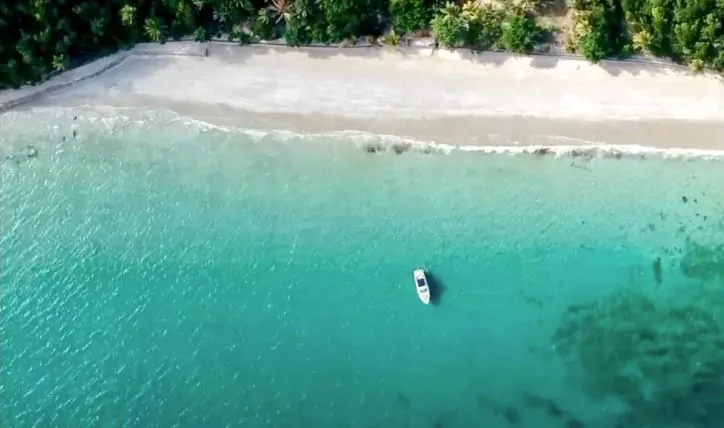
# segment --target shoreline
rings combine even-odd
[[[163,109],[220,126],[291,130],[302,133],[323,133],[351,131],[389,135],[453,146],[545,146],[562,146],[578,141],[580,145],[647,146],[665,149],[724,151],[724,80],[705,74],[694,75],[681,66],[634,61],[605,61],[597,66],[575,58],[551,56],[517,56],[495,52],[473,53],[464,50],[450,51],[421,47],[292,48],[268,44],[244,46],[223,42],[200,43],[184,41],[165,44],[141,44],[66,72],[38,86],[0,92],[0,112],[40,107],[100,106]],[[492,142],[489,137],[503,137]]]
[[[545,134],[530,136],[524,143],[509,140],[507,136],[487,134],[478,141],[469,141],[465,144],[382,132],[378,126],[374,131],[359,129],[323,129],[319,117],[297,118],[285,123],[276,116],[260,115],[256,121],[253,113],[245,112],[244,124],[235,119],[225,124],[214,115],[210,118],[185,116],[176,109],[125,107],[101,105],[78,105],[61,107],[37,107],[0,114],[0,126],[5,125],[9,133],[20,136],[17,144],[3,144],[2,150],[14,157],[40,148],[44,151],[53,147],[60,138],[62,142],[70,136],[124,132],[127,128],[136,132],[146,126],[163,129],[169,125],[171,133],[184,129],[199,133],[212,132],[242,135],[260,144],[269,136],[274,141],[313,141],[320,144],[345,142],[368,154],[438,153],[445,154],[455,152],[477,153],[483,155],[517,155],[539,157],[571,158],[573,166],[587,170],[589,161],[600,159],[636,159],[641,160],[663,158],[698,160],[724,160],[724,150],[717,148],[681,147],[631,143],[612,143]],[[35,144],[25,145],[24,141],[35,138],[37,127],[49,126],[53,129],[50,139],[37,140]],[[661,127],[659,121],[646,124],[651,127]],[[444,125],[435,124],[432,128],[446,129]],[[300,129],[299,124],[305,124],[306,129]]]

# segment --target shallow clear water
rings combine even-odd
[[[186,427],[209,426],[282,427],[533,427],[614,426],[714,426],[724,393],[724,337],[720,331],[724,306],[724,171],[722,161],[660,158],[583,159],[427,151],[368,153],[353,139],[227,132],[150,115],[145,121],[76,116],[68,112],[54,116],[20,116],[2,121],[4,160],[2,171],[2,328],[1,405],[3,427]],[[415,294],[410,271],[421,265],[430,271],[437,286],[436,305],[422,306]],[[27,143],[38,149],[37,155],[23,150]]]

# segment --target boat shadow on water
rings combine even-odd
[[[430,303],[436,306],[440,305],[443,296],[447,290],[447,288],[441,280],[431,271],[426,271],[426,276],[428,285],[430,292]]]

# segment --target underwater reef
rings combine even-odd
[[[686,250],[680,262],[680,269],[683,274],[689,278],[698,279],[705,281],[720,280],[724,286],[724,244],[714,245],[704,245],[688,239],[686,246]]]
[[[585,393],[594,398],[615,397],[627,405],[629,410],[623,422],[625,426],[652,427],[708,427],[724,419],[724,289],[708,289],[693,293],[691,298],[660,302],[641,292],[623,291],[586,303],[569,306],[563,315],[552,339],[556,352],[565,362],[570,375]]]

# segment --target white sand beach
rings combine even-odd
[[[94,105],[165,108],[199,119],[225,124],[310,131],[356,130],[398,135],[459,145],[492,144],[539,144],[539,136],[558,136],[561,145],[579,141],[724,150],[724,79],[710,74],[693,74],[683,67],[663,64],[605,61],[598,65],[574,58],[549,56],[517,57],[499,53],[454,52],[413,47],[403,48],[358,47],[354,48],[292,48],[273,46],[244,46],[215,42],[210,43],[178,42],[161,45],[143,45],[62,74],[39,86],[0,92],[0,108]],[[490,141],[495,135],[506,135],[502,141]]]

